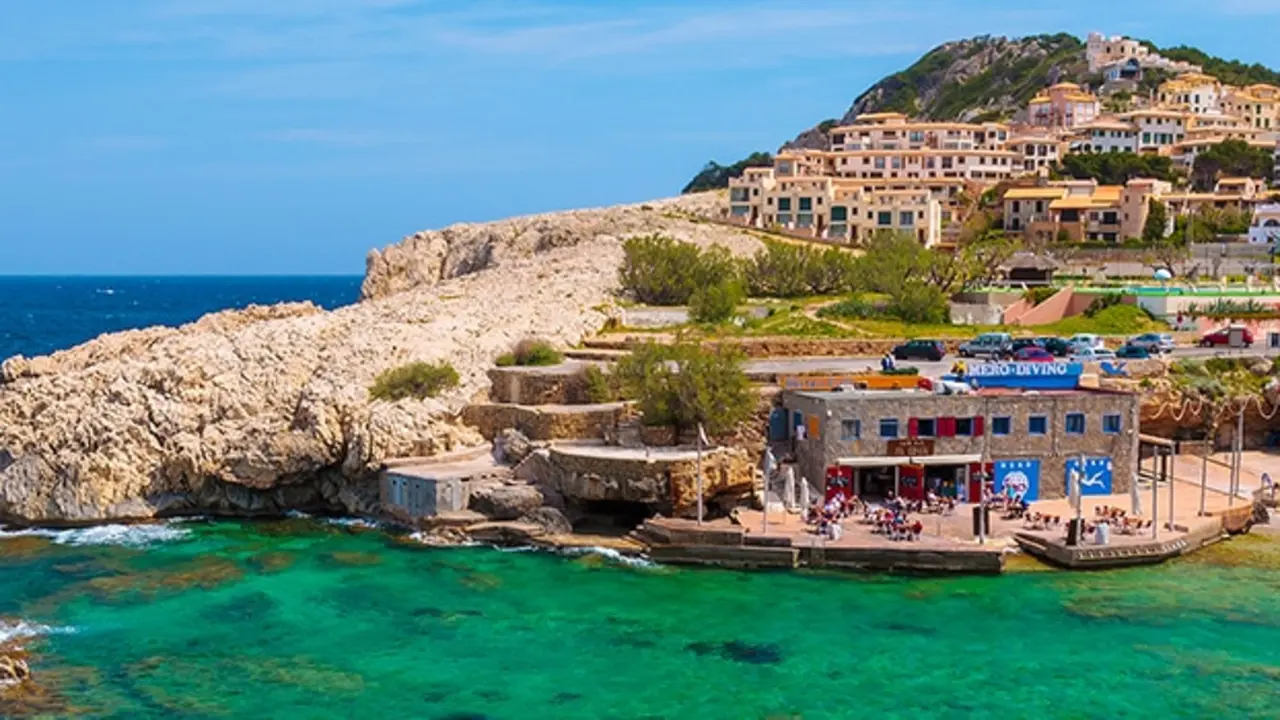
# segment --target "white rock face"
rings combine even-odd
[[[678,213],[711,211],[714,196],[695,196],[641,206],[561,213],[420,233],[369,257],[362,302],[328,313],[306,302],[215,313],[182,328],[154,328],[107,335],[73,349],[38,358],[11,357],[0,368],[0,519],[30,522],[85,522],[191,512],[272,513],[295,507],[365,512],[376,502],[375,469],[388,457],[429,455],[482,442],[478,434],[454,420],[458,409],[488,385],[484,372],[495,357],[529,334],[571,345],[600,328],[615,289],[623,237],[657,231],[702,244],[720,243],[747,254],[759,243],[739,230],[685,219]],[[463,378],[460,389],[430,401],[370,402],[367,390],[377,373],[409,362],[450,361]]]

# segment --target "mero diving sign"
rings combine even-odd
[[[977,363],[968,368],[967,378],[972,380],[980,387],[1011,387],[1041,389],[1071,389],[1076,387],[1083,370],[1082,363],[1036,362],[1000,362],[998,363]]]

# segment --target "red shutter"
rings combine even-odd
[[[908,432],[907,434],[909,438],[914,438],[918,437],[918,418],[910,418],[908,421]]]
[[[973,437],[981,437],[984,433],[985,418],[982,416],[977,416],[973,418]]]
[[[952,417],[943,417],[938,419],[938,437],[947,438],[956,436],[956,418]]]

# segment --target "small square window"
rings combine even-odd
[[[859,440],[861,433],[860,420],[841,420],[841,437],[843,441]]]
[[[917,421],[917,436],[925,438],[935,437],[936,433],[936,420],[933,418],[919,418]]]
[[[998,436],[1008,436],[1011,431],[1011,417],[1003,416],[1005,417],[992,417],[992,434]]]
[[[1106,414],[1103,419],[1103,432],[1106,434],[1120,434],[1122,426],[1122,416],[1119,414]]]
[[[958,436],[972,436],[973,432],[974,422],[973,418],[956,418],[955,435]]]
[[[1068,413],[1065,418],[1065,433],[1080,435],[1084,434],[1086,425],[1084,413]]]
[[[1042,436],[1047,434],[1047,416],[1032,416],[1028,418],[1028,434]]]
[[[885,418],[880,420],[879,434],[881,438],[890,439],[897,439],[899,436],[899,423],[897,418]]]

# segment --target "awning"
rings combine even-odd
[[[852,467],[877,467],[911,465],[962,465],[981,462],[981,456],[977,454],[965,455],[940,455],[901,457],[891,456],[880,456],[839,458],[836,462],[837,466]]]
[[[847,467],[874,467],[895,466],[912,464],[910,457],[876,456],[864,457],[838,458],[835,465]]]
[[[977,454],[969,455],[949,455],[915,456],[912,457],[913,464],[926,465],[960,465],[981,462],[981,456]]]

